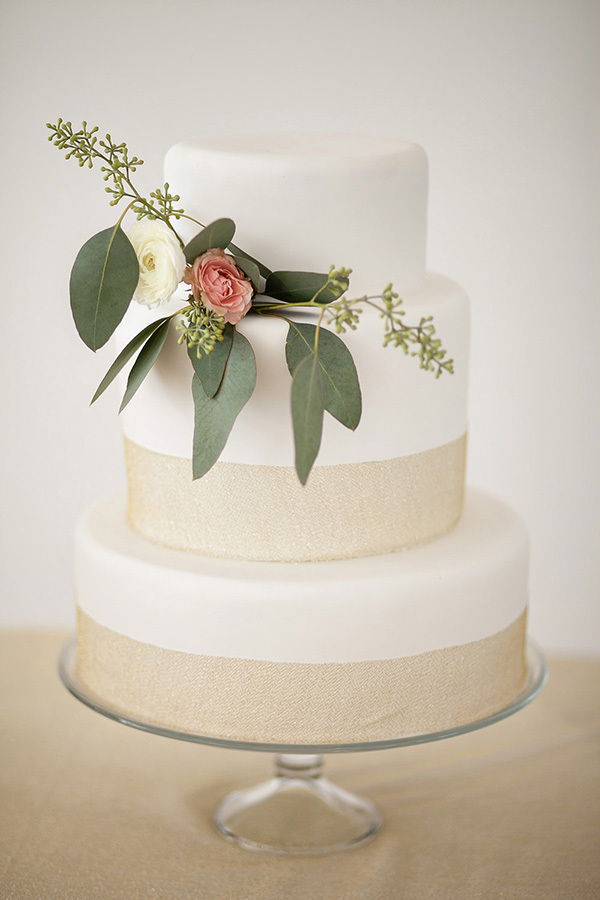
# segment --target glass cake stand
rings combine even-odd
[[[381,827],[381,816],[372,802],[357,796],[331,783],[322,773],[322,754],[386,749],[436,741],[474,731],[504,719],[524,707],[540,692],[547,679],[547,666],[543,654],[535,644],[529,643],[527,651],[527,675],[524,687],[511,703],[496,712],[481,719],[446,730],[370,742],[316,745],[264,743],[230,740],[177,731],[126,716],[95,698],[78,680],[76,672],[76,642],[74,638],[64,646],[59,659],[59,674],[66,688],[79,700],[97,712],[125,725],[166,737],[227,748],[271,752],[276,753],[274,777],[258,786],[228,793],[215,812],[214,823],[223,837],[249,850],[285,855],[319,855],[360,846],[374,837]]]

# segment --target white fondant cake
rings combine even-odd
[[[240,414],[219,463],[199,481],[191,481],[192,411],[190,359],[171,333],[158,361],[123,414],[130,497],[104,501],[86,515],[78,531],[79,675],[89,690],[121,712],[174,729],[233,739],[285,743],[351,743],[448,728],[489,714],[514,699],[523,684],[528,551],[526,531],[518,518],[499,502],[478,491],[471,494],[463,514],[469,324],[467,298],[460,287],[445,277],[425,273],[427,165],[422,149],[404,142],[354,137],[287,135],[177,145],[167,155],[165,177],[191,216],[205,223],[227,215],[237,222],[236,242],[274,268],[327,271],[330,264],[353,267],[350,295],[379,293],[390,280],[401,293],[408,323],[433,314],[437,332],[454,361],[455,374],[436,379],[394,347],[383,348],[379,315],[365,313],[358,330],[343,336],[356,362],[363,398],[363,419],[354,433],[327,416],[318,461],[305,488],[296,477],[289,400],[290,381],[284,355],[285,323],[247,315],[238,327],[250,340],[257,356],[257,383],[252,397]],[[133,304],[118,334],[122,346],[154,317],[180,309],[184,301],[175,299],[151,312]],[[189,240],[198,228],[182,219],[181,235]]]

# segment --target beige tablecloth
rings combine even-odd
[[[599,705],[600,660],[554,659],[548,685],[537,700],[513,717],[484,730],[437,743],[393,750],[328,756],[325,773],[341,786],[374,799],[384,816],[384,829],[372,843],[355,850],[327,857],[282,858],[253,854],[224,842],[213,829],[210,815],[228,790],[270,777],[273,759],[269,754],[225,750],[169,740],[122,726],[92,712],[69,695],[56,676],[56,658],[66,634],[5,633],[0,636],[1,710],[0,897],[4,900],[297,900],[501,900],[580,900],[600,897],[600,800]]]

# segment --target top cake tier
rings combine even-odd
[[[401,293],[418,289],[424,281],[426,247],[427,159],[423,150],[415,144],[398,140],[351,135],[288,134],[241,136],[178,144],[168,152],[165,162],[165,180],[184,200],[187,214],[206,224],[220,217],[231,217],[236,223],[239,243],[251,254],[268,262],[272,269],[328,271],[330,265],[353,267],[352,288],[355,295],[381,290],[390,280]],[[180,230],[184,239],[191,239],[198,227],[192,222],[181,220]]]

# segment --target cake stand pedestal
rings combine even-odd
[[[361,743],[313,745],[297,745],[236,741],[176,731],[128,717],[98,700],[78,681],[76,665],[76,642],[74,638],[63,649],[59,659],[59,674],[65,686],[75,697],[94,710],[123,724],[166,737],[228,748],[273,752],[277,754],[275,774],[273,778],[253,788],[235,791],[227,795],[216,810],[214,821],[216,828],[228,840],[246,849],[281,855],[319,855],[360,846],[375,836],[381,826],[381,815],[370,801],[356,796],[333,784],[322,775],[322,756],[327,753],[351,752],[386,749],[435,741],[463,734],[492,724],[516,712],[532,700],[542,688],[547,678],[547,667],[543,654],[533,643],[529,644],[527,654],[527,677],[523,689],[511,703],[485,718],[443,731],[404,736],[392,739]]]

